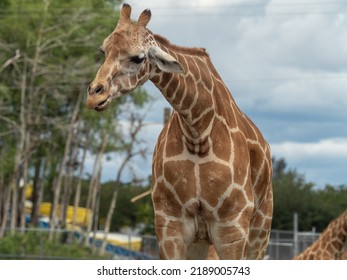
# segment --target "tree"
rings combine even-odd
[[[149,184],[145,186],[138,185],[134,182],[126,182],[128,183],[120,182],[117,197],[117,199],[114,210],[114,214],[111,221],[110,232],[118,232],[128,228],[139,231],[140,233],[154,235],[154,213],[152,205],[151,197],[147,196],[133,203],[131,201],[132,198],[137,195],[142,193],[150,188]],[[103,202],[100,206],[100,217],[99,221],[101,230],[105,228],[105,223],[116,184],[114,180],[105,183],[101,185],[102,192],[101,193],[101,201]]]
[[[5,195],[4,208],[8,209],[11,200],[11,226],[15,227],[17,223],[17,209],[20,210],[19,226],[24,227],[24,211],[25,189],[27,185],[29,168],[32,164],[31,160],[40,157],[50,157],[51,149],[45,151],[42,147],[47,146],[56,150],[59,159],[51,161],[36,161],[35,168],[41,168],[39,162],[46,162],[60,166],[61,171],[65,169],[66,157],[59,157],[64,145],[63,141],[59,142],[69,130],[66,124],[70,122],[76,104],[81,92],[85,92],[86,85],[91,78],[93,70],[89,66],[94,64],[93,50],[97,48],[94,42],[103,37],[96,27],[99,22],[106,23],[105,17],[109,23],[104,25],[111,26],[111,18],[103,15],[112,14],[112,9],[102,10],[102,16],[95,12],[95,7],[106,8],[106,1],[80,1],[76,0],[66,1],[24,1],[12,0],[1,6],[0,30],[1,38],[0,45],[5,46],[0,55],[1,74],[0,87],[0,118],[5,121],[7,125],[1,127],[0,133],[5,133],[6,137],[0,144],[0,148],[2,155],[9,147],[16,153],[8,158],[6,169],[2,173],[3,191]],[[1,236],[7,223],[7,211],[2,209],[2,215]],[[20,194],[16,178],[23,178],[23,187]],[[59,186],[61,181],[58,177],[57,185],[55,197],[59,196]],[[56,170],[56,166],[51,166],[51,170]]]
[[[317,197],[318,203],[317,209],[315,213],[316,216],[313,225],[316,228],[320,231],[324,230],[330,221],[334,219],[340,215],[347,207],[347,186],[342,185],[338,186],[327,185],[322,189],[317,189]]]
[[[102,140],[101,134],[105,129],[108,135],[114,136],[113,140],[108,140],[107,150],[116,149],[120,136],[108,130],[115,128],[109,124],[120,114],[119,105],[127,101],[137,105],[142,105],[148,100],[146,92],[140,90],[127,99],[119,100],[104,115],[85,110],[82,98],[90,81],[98,68],[98,47],[104,38],[115,25],[117,18],[114,8],[117,1],[91,0],[64,0],[60,1],[38,0],[27,1],[9,0],[0,4],[0,119],[2,123],[0,130],[0,155],[7,160],[0,162],[0,187],[1,201],[0,218],[1,228],[0,235],[3,235],[8,223],[11,208],[11,227],[23,226],[25,221],[24,216],[25,189],[30,178],[34,177],[34,204],[32,216],[37,222],[37,207],[42,199],[53,201],[52,220],[56,217],[61,218],[56,211],[58,205],[64,204],[64,210],[69,203],[72,175],[79,166],[83,166],[85,157],[78,156],[81,149],[88,150],[88,154],[95,155]],[[19,188],[19,178],[23,178],[23,188]]]
[[[330,221],[344,211],[347,207],[347,190],[346,186],[335,187],[328,185],[322,189],[315,187],[313,183],[305,181],[305,177],[294,170],[287,170],[287,165],[284,159],[277,160],[273,157],[273,180],[274,202],[274,211],[272,228],[279,229],[292,230],[293,226],[293,213],[296,212],[299,214],[299,229],[305,231],[311,231],[313,226],[317,231],[323,231]]]
[[[68,127],[66,143],[65,144],[64,151],[57,178],[54,188],[53,200],[50,220],[52,221],[56,221],[57,209],[61,191],[62,180],[65,172],[64,173],[68,160],[69,154],[71,154],[72,141],[73,133],[73,128],[77,119],[79,112],[81,102],[82,98],[82,93],[80,92],[72,115],[70,123]],[[54,222],[51,222],[50,227],[51,230],[49,238],[52,239],[52,231],[54,227]],[[66,200],[65,202],[66,206],[68,203]],[[63,216],[63,220],[65,220],[64,215]]]
[[[273,168],[274,172],[273,181],[274,203],[274,209],[273,224],[272,228],[281,229],[292,229],[293,219],[293,213],[298,212],[300,216],[300,227],[304,229],[306,225],[311,223],[312,217],[310,209],[314,209],[315,195],[313,188],[314,184],[305,182],[304,176],[293,170],[286,170],[286,164],[283,159],[277,160],[273,158]]]
[[[134,157],[139,156],[146,157],[147,147],[141,148],[138,149],[139,140],[138,139],[138,135],[143,127],[144,115],[142,116],[134,114],[130,114],[129,122],[130,126],[128,132],[128,137],[123,137],[121,142],[122,148],[120,149],[124,150],[124,156],[120,166],[117,172],[116,179],[112,196],[107,214],[105,221],[104,232],[104,236],[102,244],[100,248],[101,255],[104,251],[106,246],[107,236],[110,231],[112,219],[115,209],[117,201],[118,194],[120,189],[121,182],[121,178],[123,174],[124,169],[127,165]],[[125,139],[129,137],[129,141]]]

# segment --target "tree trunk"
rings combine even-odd
[[[17,225],[17,220],[18,202],[18,182],[22,177],[26,181],[21,175],[20,171],[22,166],[26,151],[27,138],[27,124],[26,111],[27,113],[26,106],[27,101],[26,94],[26,83],[27,79],[26,70],[26,63],[24,63],[22,79],[21,84],[21,95],[20,118],[20,142],[17,156],[17,160],[15,162],[15,167],[14,174],[16,174],[13,179],[15,180],[13,185],[14,187],[12,192],[11,225],[12,231]]]
[[[4,200],[5,196],[4,189],[5,191],[4,184],[5,186],[4,181],[4,176],[3,171],[4,170],[0,169],[0,227],[2,223],[3,211],[3,206],[5,201]]]
[[[69,166],[68,169],[66,176],[65,174],[64,182],[63,193],[61,203],[61,219],[64,230],[66,227],[67,211],[68,213],[69,202],[71,194],[72,183],[73,179],[71,172],[71,166]]]
[[[40,204],[41,204],[44,192],[44,183],[43,179],[44,175],[46,172],[47,165],[47,161],[45,160],[42,165],[42,163],[41,159],[38,159],[36,163],[33,184],[33,193],[32,198],[33,204],[31,214],[31,225],[35,227],[36,226],[38,225],[38,221],[40,212]]]
[[[100,185],[101,173],[101,169],[100,167],[98,174],[98,178],[96,182],[95,191],[95,206],[93,222],[94,226],[93,227],[93,239],[95,242],[96,238],[96,235],[98,227],[99,215],[100,197],[100,190],[101,186]],[[96,246],[94,246],[92,248],[94,254],[96,251]]]
[[[121,182],[121,177],[125,167],[132,158],[138,155],[145,156],[146,148],[143,149],[136,152],[134,150],[135,144],[137,140],[137,136],[143,126],[143,116],[136,119],[135,115],[131,114],[130,119],[131,126],[129,131],[130,139],[130,143],[123,143],[126,148],[126,156],[123,161],[117,173],[115,185],[112,197],[106,219],[105,224],[103,241],[99,251],[100,256],[105,250],[107,240],[107,236],[110,230],[112,219],[116,205],[119,190]]]
[[[4,190],[4,193],[5,197],[4,201],[3,214],[1,222],[0,234],[0,238],[2,238],[5,236],[5,232],[7,227],[8,217],[9,207],[11,198],[12,186],[9,186],[9,188],[7,188],[7,193],[5,188]]]
[[[77,163],[78,149],[78,143],[76,140],[76,143],[72,146],[70,154],[70,163],[69,161],[68,166],[67,175],[65,176],[64,185],[63,195],[62,202],[62,222],[63,220],[65,225],[66,224],[65,220],[66,221],[69,204],[70,198],[71,197],[74,180],[73,179],[73,172],[76,161]],[[78,128],[76,133],[77,135],[78,133]]]
[[[66,168],[66,164],[68,160],[69,153],[71,149],[72,138],[73,134],[73,126],[77,118],[79,111],[82,98],[82,91],[80,91],[75,106],[71,119],[69,126],[68,131],[67,139],[65,145],[63,157],[60,166],[60,168],[56,183],[54,187],[53,197],[53,201],[51,211],[50,227],[49,240],[53,240],[53,231],[55,226],[55,222],[57,218],[57,210],[60,197],[61,187],[63,177],[65,168]]]
[[[73,213],[72,226],[75,227],[76,225],[77,213],[80,202],[81,193],[82,181],[82,176],[84,168],[84,164],[86,156],[87,148],[85,147],[84,146],[83,151],[82,160],[80,164],[80,168],[78,177],[78,181],[75,194],[74,203],[74,209]],[[87,212],[84,213],[87,215]],[[87,211],[87,208],[86,210]]]
[[[11,200],[11,207],[10,205],[11,213],[10,232],[13,233],[17,227],[18,215],[18,180],[15,180],[17,179],[20,173],[18,172],[16,172],[17,176],[13,180],[12,184],[10,185],[11,187],[11,191],[10,189],[9,195],[12,195]],[[8,208],[7,211],[9,210]]]
[[[26,220],[25,217],[26,214],[25,211],[26,191],[28,183],[28,173],[30,153],[31,139],[31,135],[30,130],[28,126],[32,120],[32,115],[33,103],[35,99],[35,89],[34,85],[38,75],[38,71],[41,54],[41,50],[40,52],[42,42],[45,24],[46,17],[48,12],[49,2],[48,0],[44,2],[43,16],[38,32],[38,36],[35,45],[35,53],[33,59],[29,60],[31,64],[31,72],[29,77],[28,92],[25,104],[26,110],[21,110],[20,118],[23,128],[25,135],[24,150],[23,148],[24,153],[22,155],[23,164],[22,169],[22,178],[23,186],[21,189],[21,193],[19,204],[19,225],[22,233],[23,231],[24,233]],[[24,70],[24,75],[26,72]]]
[[[10,179],[8,186],[10,187],[6,188],[5,186],[4,173],[0,173],[0,200],[1,204],[0,211],[0,238],[4,237],[6,226],[7,228],[8,216],[9,208],[10,204],[12,189],[12,185],[11,185],[14,181],[14,179]],[[15,56],[7,60],[0,68],[0,73],[7,67],[12,64],[21,57],[20,50],[16,48],[16,52]],[[17,159],[20,151],[16,151],[15,159]],[[15,173],[17,169],[16,162],[15,163],[14,171]],[[20,128],[15,124],[13,123],[15,128]]]
[[[28,168],[29,162],[28,164],[29,159],[29,155],[30,151],[29,152],[30,142],[30,138],[29,134],[30,134],[28,130],[26,130],[25,142],[23,158],[22,173],[22,180],[23,186],[21,186],[21,195],[19,203],[19,222],[20,232],[24,233],[25,232],[26,220],[25,205],[26,197],[26,193],[28,182]]]
[[[119,192],[121,176],[126,165],[130,160],[132,156],[130,152],[128,152],[127,156],[123,161],[117,173],[117,176],[112,197],[109,208],[106,218],[104,229],[104,235],[102,244],[99,251],[99,255],[103,254],[105,250],[107,241],[107,236],[110,231],[110,230],[112,219],[116,205],[118,194]]]
[[[91,212],[91,217],[88,223],[85,235],[85,245],[88,245],[88,240],[92,229],[95,211],[96,209],[96,205],[97,187],[99,183],[100,178],[99,174],[101,174],[102,162],[102,158],[105,151],[106,146],[107,142],[106,134],[106,130],[104,130],[103,133],[101,145],[96,159],[95,170],[93,171],[93,175],[91,179],[90,187],[91,199],[90,198],[91,202],[90,208]]]

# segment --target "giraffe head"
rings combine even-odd
[[[113,99],[128,94],[151,78],[151,75],[159,71],[171,73],[183,73],[183,66],[169,54],[159,47],[154,38],[153,34],[146,27],[151,18],[151,14],[150,10],[144,10],[140,15],[136,22],[132,22],[130,18],[131,12],[131,8],[129,4],[124,4],[121,9],[118,23],[115,29],[103,42],[100,49],[105,55],[105,61],[98,71],[95,78],[88,88],[88,94],[86,104],[88,108],[100,111],[104,110]]]

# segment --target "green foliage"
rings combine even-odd
[[[144,227],[143,233],[150,234],[154,234],[154,214],[150,195],[134,203],[133,204],[130,200],[134,197],[146,191],[149,187],[145,188],[140,186],[134,186],[130,184],[120,186],[115,213],[112,220],[111,231],[118,231],[125,227],[134,228],[142,223]],[[107,213],[114,187],[114,182],[108,182],[101,186],[100,221],[101,227]]]
[[[0,164],[0,181],[5,184],[13,171],[15,152],[18,148],[21,136],[30,138],[30,153],[29,169],[33,169],[33,162],[40,160],[47,163],[47,184],[51,186],[60,164],[72,115],[78,96],[86,93],[88,85],[93,78],[103,58],[99,53],[99,47],[105,37],[113,30],[118,19],[117,4],[121,1],[91,0],[71,0],[55,1],[31,0],[27,1],[17,0],[1,1],[0,10],[0,66],[14,56],[16,50],[20,51],[21,57],[13,64],[3,69],[0,76],[0,115],[1,119],[0,134],[0,156],[7,159]],[[107,131],[108,136],[108,144],[107,151],[117,151],[121,150],[120,140],[122,136],[117,131],[117,118],[121,112],[120,106],[126,102],[132,103],[138,107],[143,106],[149,99],[148,95],[144,90],[140,89],[127,98],[115,100],[106,112],[100,113],[86,109],[83,99],[77,121],[83,122],[80,128],[81,132],[76,132],[74,145],[86,145],[90,153],[94,153],[100,145],[102,131]],[[17,130],[23,122],[20,118],[21,103],[25,103],[26,127],[25,135]],[[21,95],[22,90],[25,96],[23,101]]]
[[[303,231],[309,231],[314,227],[319,231],[323,231],[330,221],[341,214],[347,207],[347,186],[341,186],[337,188],[332,186],[327,186],[323,189],[319,189],[315,188],[313,183],[306,182],[303,175],[294,170],[287,170],[284,159],[277,160],[273,158],[273,181],[274,203],[274,212],[272,228],[289,230],[293,230],[293,213],[296,212],[299,214],[299,229]]]
[[[107,34],[112,30],[117,19],[117,12],[110,6],[111,4],[102,0],[34,1],[9,0],[0,7],[0,66],[8,59],[14,56],[15,50],[20,50],[21,58],[14,65],[10,65],[2,71],[0,78],[0,116],[4,116],[8,121],[1,126],[0,133],[5,135],[0,144],[0,153],[5,150],[6,145],[16,148],[16,143],[18,143],[19,135],[10,122],[21,123],[20,114],[21,91],[25,91],[25,109],[28,116],[27,127],[35,136],[33,140],[39,139],[40,143],[31,140],[35,157],[36,148],[49,147],[50,152],[55,151],[59,154],[64,146],[66,138],[66,129],[79,94],[86,91],[87,85],[95,73],[98,67],[95,58],[99,45]],[[90,126],[99,121],[102,116],[94,113]],[[8,157],[7,161],[12,161],[14,157]],[[24,75],[26,75],[26,81],[23,85]],[[94,125],[96,135],[98,126]]]
[[[145,226],[144,227],[141,233],[147,235],[155,235],[154,220],[154,211],[153,207],[152,202],[149,196],[142,202],[136,202],[140,205],[137,206],[136,213],[136,218],[137,222],[141,223]]]
[[[327,224],[323,222],[326,220],[331,221],[342,213],[347,207],[347,186],[341,186],[335,187],[330,185],[326,185],[324,189],[317,190],[316,194],[317,198],[316,215],[322,217],[322,219],[316,219],[314,226],[320,228],[326,227]]]
[[[6,10],[10,5],[10,0],[3,0],[1,1],[0,2],[0,9],[3,9],[5,12]]]
[[[151,196],[149,195],[133,203],[130,200],[134,197],[147,191],[151,186],[138,186],[130,183],[126,184],[121,183],[118,194],[116,207],[111,224],[111,232],[116,232],[128,227],[135,228],[139,226],[143,228],[140,233],[144,234],[155,235],[154,226],[154,212],[152,204]],[[98,225],[100,230],[103,229],[109,207],[112,197],[115,185],[115,181],[110,181],[105,183],[101,184],[99,214],[99,220]],[[80,206],[83,208],[87,200],[89,181],[85,179],[82,183],[82,188]],[[44,201],[49,201],[49,196],[46,194]],[[73,197],[71,197],[69,204],[73,206]]]
[[[17,233],[9,234],[0,240],[0,246],[1,258],[15,258],[19,259],[26,258],[33,258],[37,259],[42,258],[48,258],[83,259],[100,259],[100,256],[92,253],[92,249],[88,247],[84,247],[75,240],[64,244],[60,242],[59,237],[52,241],[48,241],[48,234],[43,232],[28,232],[24,234]]]
[[[140,107],[142,107],[150,101],[151,101],[151,98],[146,91],[141,88],[139,88],[130,95],[131,98],[133,103],[137,106]]]

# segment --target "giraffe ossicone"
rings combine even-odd
[[[173,108],[173,113],[160,134],[154,152],[152,164],[152,198],[155,214],[155,228],[162,259],[205,259],[210,245],[213,245],[220,259],[262,259],[266,251],[271,226],[273,205],[271,156],[269,146],[256,126],[237,106],[232,96],[213,65],[205,49],[178,47],[159,35],[155,35],[146,27],[152,15],[149,10],[143,11],[136,22],[131,22],[131,7],[125,3],[120,12],[120,17],[116,28],[103,42],[100,50],[105,53],[105,60],[88,89],[86,107],[100,111],[104,110],[114,98],[128,94],[136,88],[149,80],[156,86]]]

